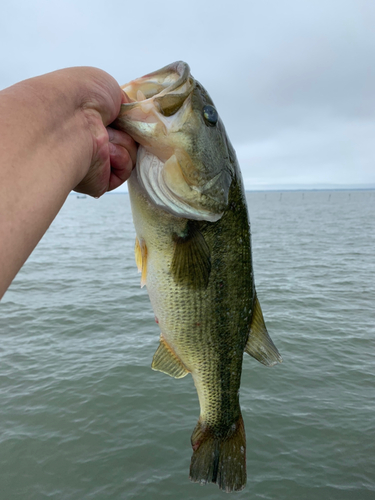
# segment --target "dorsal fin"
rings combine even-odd
[[[169,346],[165,340],[162,334],[160,336],[160,342],[159,346],[154,355],[151,367],[153,370],[160,371],[169,375],[175,378],[182,378],[186,376],[189,372],[178,357],[174,352]]]
[[[244,350],[250,355],[266,366],[272,366],[278,362],[282,362],[282,359],[276,347],[268,334],[265,324],[262,312],[257,296],[255,294],[254,309],[248,340]]]

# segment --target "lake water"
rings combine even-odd
[[[138,499],[210,500],[227,497],[214,485],[201,486],[188,481],[191,452],[190,436],[200,412],[192,377],[176,380],[150,369],[151,359],[158,345],[159,330],[134,263],[134,234],[128,195],[119,193],[96,200],[72,195],[0,303],[0,500],[49,498],[65,500]],[[270,369],[245,355],[240,397],[247,435],[247,461],[248,483],[243,492],[231,494],[238,499],[303,500],[360,500],[375,499],[375,191],[248,193],[256,284],[268,329],[285,362]]]

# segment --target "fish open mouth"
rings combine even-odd
[[[136,178],[138,184],[154,204],[176,216],[199,220],[216,221],[222,216],[227,197],[230,179],[225,170],[218,170],[215,163],[211,176],[206,174],[210,171],[201,160],[199,156],[206,148],[199,150],[196,146],[199,126],[207,127],[199,119],[193,105],[195,93],[200,93],[196,80],[191,76],[188,64],[178,61],[130,82],[121,87],[128,97],[129,102],[122,104],[120,113],[113,126],[131,135],[140,145],[138,152],[137,166],[130,179],[130,185]]]
[[[179,61],[167,66],[159,70],[125,84],[122,88],[129,98],[131,102],[127,104],[123,104],[123,111],[132,108],[134,103],[142,103],[142,107],[146,112],[147,105],[156,107],[161,114],[165,116],[170,116],[176,113],[181,107],[188,96],[192,92],[194,85],[194,81],[190,75],[190,68],[185,62]]]

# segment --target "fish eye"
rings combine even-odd
[[[218,120],[218,114],[215,108],[211,105],[205,105],[203,109],[203,117],[205,121],[208,126],[215,126]]]

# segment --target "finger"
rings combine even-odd
[[[133,168],[135,164],[132,159],[130,155],[128,150],[122,146],[113,143],[109,143],[109,147],[110,159],[111,170],[109,182],[108,187],[108,192],[118,187],[122,184],[129,178]]]
[[[79,87],[82,93],[80,98],[82,110],[94,110],[100,114],[102,123],[106,126],[113,122],[117,117],[124,98],[123,93],[117,81],[110,75],[104,71],[97,68],[88,67],[70,68],[70,77],[80,83]]]
[[[107,126],[107,130],[110,143],[112,143],[123,147],[128,151],[131,158],[135,165],[137,154],[137,145],[133,139],[126,133],[112,128]]]

